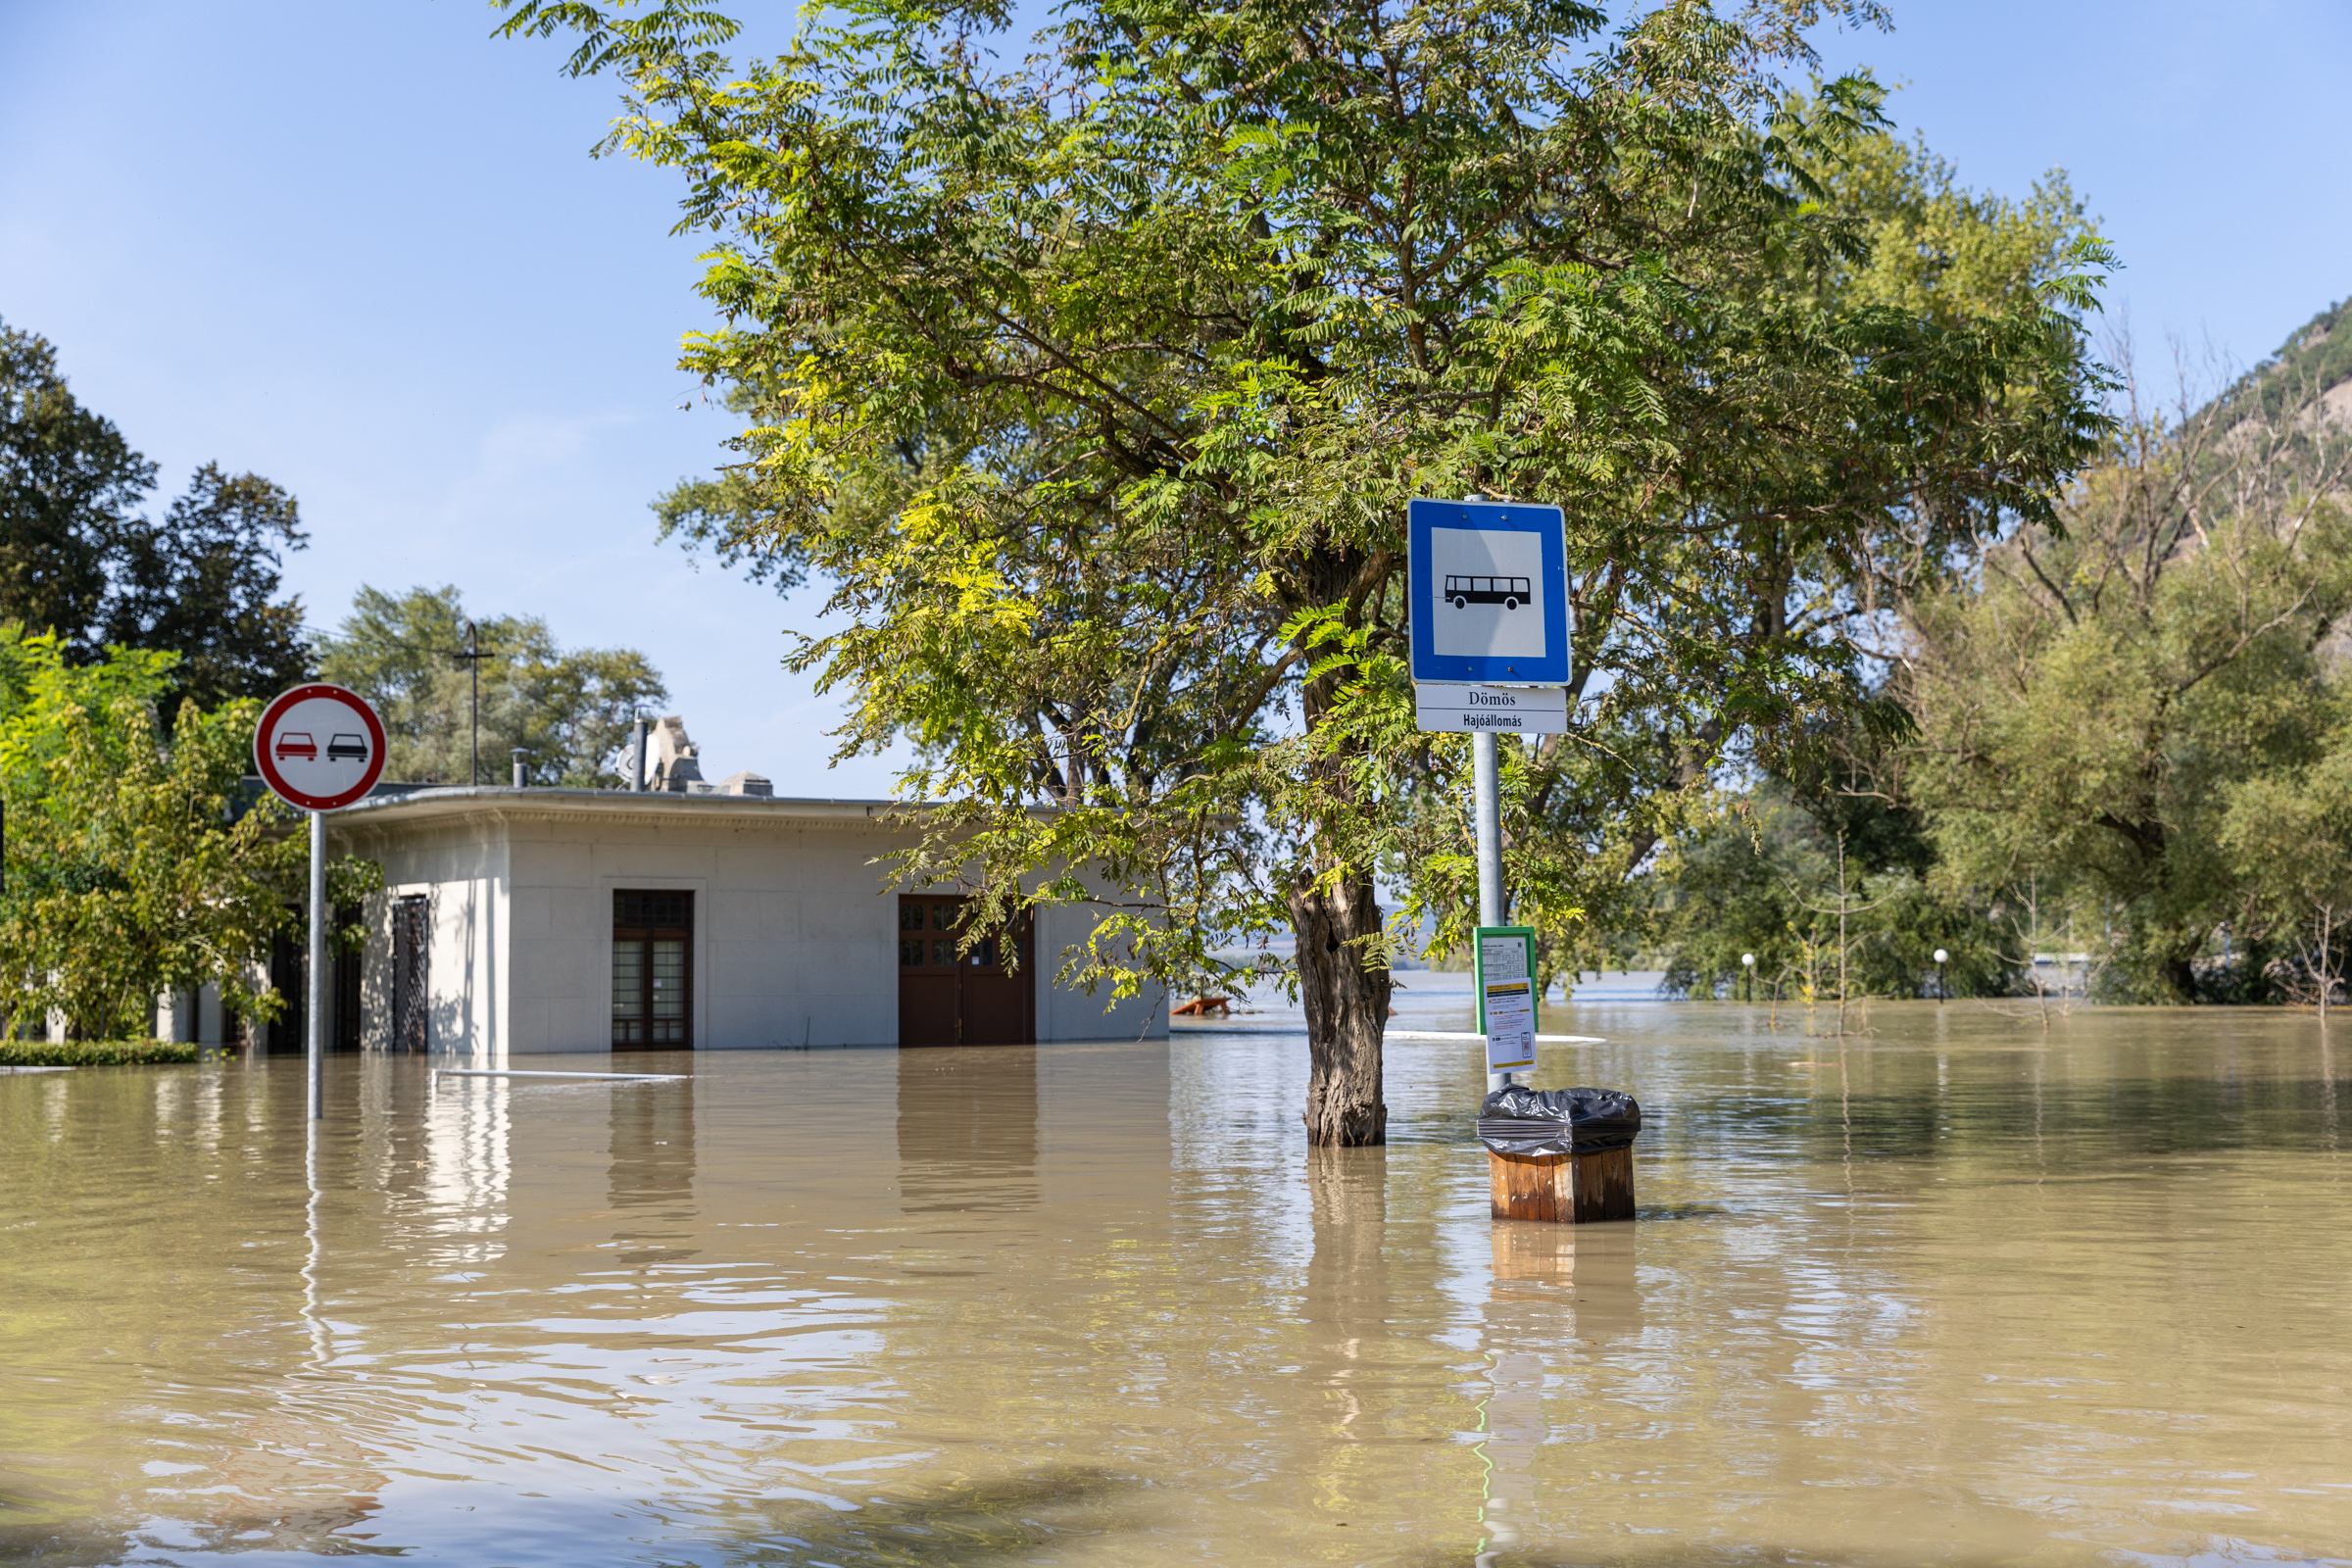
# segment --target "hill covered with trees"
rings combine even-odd
[[[2178,368],[2161,397],[2126,344],[2109,350],[2116,417],[2098,456],[2069,483],[2051,518],[1984,530],[1951,562],[1883,569],[1874,690],[1891,725],[1838,727],[1710,800],[1710,809],[1641,877],[1649,904],[1617,942],[1655,942],[1675,988],[1702,996],[1731,984],[1738,953],[1754,950],[1785,987],[1821,994],[1843,956],[1852,989],[1918,995],[1934,976],[1933,949],[1951,951],[1956,987],[1986,993],[2031,988],[2035,951],[2083,954],[2094,994],[2135,1001],[2330,1001],[2340,995],[2352,900],[2352,672],[2344,629],[2352,608],[2352,321],[2338,303],[2296,331],[2278,352],[2204,397]]]

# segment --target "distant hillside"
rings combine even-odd
[[[2230,472],[2230,481],[2212,492],[2227,505],[2233,499],[2240,505],[2257,489],[2332,493],[2342,498],[2352,487],[2352,300],[2336,302],[2295,330],[2278,350],[2255,366],[2190,419],[2178,436],[2202,453],[2197,463]],[[2324,663],[2337,671],[2352,670],[2352,620],[2329,629],[2320,647]]]
[[[2239,419],[2258,413],[2267,421],[2302,410],[2316,398],[2331,424],[2346,417],[2352,404],[2352,299],[2331,305],[2293,332],[2277,352],[2257,364],[2218,399],[2223,405],[2245,404]]]

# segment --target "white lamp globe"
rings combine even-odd
[[[1935,962],[1942,964],[1948,960],[1948,954],[1946,950],[1939,948],[1934,952]]]
[[[1743,966],[1751,968],[1755,965],[1756,956],[1751,952],[1742,954],[1740,960]]]

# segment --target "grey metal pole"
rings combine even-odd
[[[1504,901],[1500,843],[1498,739],[1493,731],[1479,731],[1473,735],[1473,765],[1474,808],[1479,888],[1479,923],[1483,926],[1500,926],[1504,920]],[[1487,1089],[1491,1094],[1515,1082],[1513,1073],[1489,1073]]]
[[[322,1013],[325,917],[324,901],[325,828],[323,811],[310,812],[310,908],[307,976],[307,1075],[309,1117],[316,1121],[323,1116],[323,1064],[324,1023]]]
[[[1498,738],[1493,731],[1482,731],[1473,735],[1474,787],[1480,919],[1481,925],[1497,926],[1503,924],[1503,895],[1499,822]]]

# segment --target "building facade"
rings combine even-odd
[[[701,791],[627,792],[528,788],[426,788],[377,796],[327,817],[330,851],[379,861],[387,886],[360,913],[368,935],[362,955],[331,964],[325,1004],[331,1045],[482,1058],[611,1050],[721,1050],[890,1045],[965,1045],[1166,1036],[1166,1000],[1156,990],[1116,1004],[1054,985],[1062,949],[1085,938],[1093,919],[1082,909],[1046,909],[1032,929],[965,954],[955,951],[962,902],[953,890],[885,886],[883,858],[908,841],[890,802],[790,800],[707,786]],[[281,1047],[302,1040],[298,987],[286,1017],[268,1031]],[[173,1034],[202,1039],[202,998]]]

